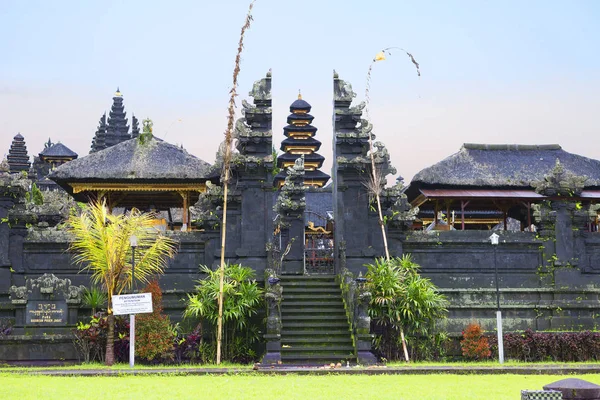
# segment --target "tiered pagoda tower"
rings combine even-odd
[[[288,125],[284,129],[284,135],[287,137],[282,142],[280,149],[286,152],[277,158],[277,166],[282,169],[274,178],[274,185],[278,188],[282,186],[285,180],[287,168],[293,166],[296,160],[304,154],[304,167],[305,171],[304,182],[305,186],[322,187],[326,184],[330,177],[318,169],[322,167],[324,157],[317,153],[322,143],[314,138],[317,128],[311,125],[314,118],[310,113],[311,105],[303,99],[299,93],[298,99],[291,104],[290,109],[291,114],[287,118]]]
[[[30,163],[24,138],[19,132],[13,139],[7,158],[10,173],[17,173],[23,171],[29,171],[31,163]]]
[[[127,125],[126,112],[124,111],[123,98],[118,87],[113,99],[113,102],[110,113],[109,111],[108,123],[106,123],[106,114],[100,119],[100,123],[93,140],[90,153],[93,153],[132,138],[128,132],[130,127]]]

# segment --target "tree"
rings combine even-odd
[[[67,228],[72,237],[69,249],[75,253],[74,261],[92,274],[91,278],[94,283],[101,285],[107,294],[108,332],[106,355],[106,364],[111,366],[114,362],[114,316],[112,308],[112,296],[120,294],[126,289],[132,287],[132,255],[130,239],[134,234],[137,238],[138,246],[135,252],[135,279],[147,283],[152,276],[162,273],[167,264],[168,259],[175,255],[177,242],[160,234],[153,226],[154,215],[134,209],[125,214],[119,215],[109,214],[105,201],[89,203],[80,214],[72,213],[67,222]]]
[[[439,293],[435,285],[428,279],[421,277],[419,273],[420,266],[412,261],[410,255],[406,254],[401,258],[391,258],[387,260],[383,258],[376,259],[374,264],[367,265],[367,279],[372,298],[369,310],[370,315],[376,323],[392,329],[395,334],[400,334],[404,347],[404,332],[418,336],[431,335],[437,319],[445,318],[447,301],[443,295]],[[408,352],[404,349],[406,357]]]

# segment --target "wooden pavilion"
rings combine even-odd
[[[188,153],[184,149],[154,137],[151,133],[145,133],[139,136],[64,164],[52,171],[49,177],[74,197],[76,201],[85,202],[102,198],[106,200],[109,209],[120,207],[127,209],[134,207],[143,210],[167,211],[170,215],[171,208],[182,208],[182,229],[186,230],[190,227],[189,214],[189,207],[197,201],[200,193],[205,191],[211,165]]]
[[[595,203],[600,197],[600,161],[591,159],[564,151],[559,145],[508,145],[464,144],[459,152],[417,173],[406,190],[407,196],[412,205],[420,208],[419,216],[424,225],[433,224],[433,229],[443,230],[491,227],[501,223],[506,231],[509,217],[520,221],[522,230],[532,227],[532,204],[561,196],[535,189],[549,178],[557,166],[557,160],[566,175],[581,178],[583,191],[571,195],[570,200],[584,203]],[[442,223],[440,218],[442,212],[447,220]]]

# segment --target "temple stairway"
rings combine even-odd
[[[282,346],[281,357],[283,364],[320,365],[341,362],[345,367],[346,361],[357,363],[349,324],[345,310],[340,287],[335,281],[335,275],[285,275],[280,278],[283,289],[283,297],[281,305],[282,324],[281,339]]]

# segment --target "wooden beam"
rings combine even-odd
[[[465,228],[465,213],[464,215],[465,207],[471,202],[469,201],[461,200],[461,230],[464,230]]]

